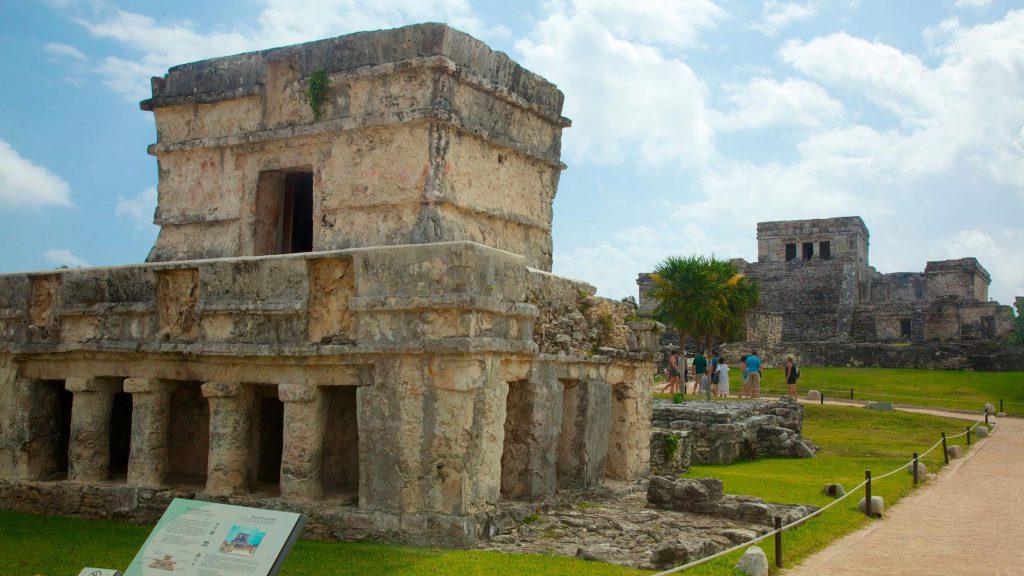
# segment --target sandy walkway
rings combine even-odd
[[[786,576],[833,576],[870,574],[887,575],[1009,575],[1024,574],[1024,419],[1000,418],[994,435],[982,441],[963,459],[954,461],[939,473],[938,479],[915,491],[886,512],[885,518],[846,536],[806,560],[801,566],[785,571]],[[964,415],[931,410],[920,411],[955,417]]]

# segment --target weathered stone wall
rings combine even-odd
[[[142,107],[155,113],[158,141],[149,149],[158,159],[161,173],[156,223],[162,227],[149,261],[161,261],[272,254],[281,251],[274,237],[281,213],[281,189],[286,173],[310,173],[313,180],[313,251],[467,239],[526,256],[529,266],[551,270],[551,207],[560,174],[560,133],[570,123],[560,116],[563,97],[556,87],[467,35],[436,23],[357,35],[180,65],[154,81],[152,97]],[[311,76],[321,70],[328,76],[321,118],[314,117],[307,91]]]
[[[762,456],[809,457],[814,455],[814,446],[801,438],[803,407],[792,399],[738,402],[694,401],[677,404],[664,401],[655,401],[652,416],[653,427],[688,431],[691,445],[691,459],[699,463],[728,464],[738,459]]]
[[[803,341],[830,340],[840,337],[840,316],[845,313],[852,313],[854,284],[846,280],[846,276],[855,274],[854,266],[838,260],[828,261],[812,261],[805,262],[772,262],[752,264],[743,272],[761,287],[761,302],[757,311],[782,316],[782,339],[786,341]]]
[[[811,260],[821,259],[821,243],[828,241],[830,245],[831,259],[851,262],[866,265],[868,261],[869,235],[866,226],[860,216],[825,219],[763,222],[757,224],[758,252],[758,263],[786,262],[786,244],[795,244],[796,252],[795,262],[803,260],[803,243],[812,243],[813,255]]]
[[[957,296],[964,300],[986,302],[988,298],[988,287],[991,281],[990,275],[974,257],[956,260],[938,261],[927,262],[924,274],[927,285],[927,293],[929,297],[934,298],[946,296]]]
[[[473,523],[503,499],[534,499],[562,490],[592,490],[608,479],[633,481],[649,471],[650,391],[659,324],[627,321],[621,305],[591,296],[592,288],[528,268],[524,257],[467,242],[264,257],[152,264],[106,269],[72,269],[44,275],[0,275],[0,394],[12,401],[0,404],[0,476],[28,487],[53,475],[59,447],[51,421],[58,407],[49,390],[71,390],[69,465],[63,473],[90,486],[111,486],[110,495],[66,511],[88,515],[120,501],[118,487],[136,489],[182,485],[206,498],[258,498],[254,493],[279,493],[283,506],[301,510],[307,501],[337,500],[355,508],[344,516],[361,527],[342,534],[431,533],[429,528],[396,528],[437,515],[440,523],[473,535],[485,529]],[[131,393],[134,408],[127,478],[110,474],[107,441],[111,401],[115,393]],[[544,351],[534,339],[539,318],[553,318],[570,309],[582,315],[582,334],[569,349]],[[45,490],[46,498],[89,490],[57,483]],[[53,297],[30,299],[35,289]]]

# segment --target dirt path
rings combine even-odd
[[[885,518],[842,538],[804,561],[802,565],[785,572],[785,576],[850,575],[1012,575],[1024,573],[1024,419],[1000,418],[994,435],[982,441],[963,459],[951,462],[950,466],[940,471],[938,479],[915,491],[886,512]],[[965,418],[965,414],[911,409],[910,411]]]

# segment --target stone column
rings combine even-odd
[[[317,386],[302,384],[280,384],[278,388],[279,398],[284,404],[283,448],[281,466],[280,484],[281,496],[287,498],[315,500],[322,497],[322,470],[324,433],[326,421],[326,403],[321,389]]]
[[[561,430],[558,447],[558,483],[560,488],[584,488],[599,486],[603,482],[609,442],[611,407],[611,393],[609,384],[602,379],[589,378],[580,381],[574,386],[567,386],[563,401],[563,412]]]
[[[169,430],[170,422],[170,400],[173,387],[171,383],[161,380],[137,378],[127,378],[124,382],[124,390],[132,395],[132,406],[131,439],[127,478],[127,485],[156,487],[164,484],[168,463]]]
[[[650,460],[651,421],[650,414],[651,399],[650,387],[646,382],[652,381],[655,368],[651,364],[636,370],[623,381],[612,386],[611,403],[611,420],[606,469],[606,477],[619,480],[637,480],[645,476],[649,470]]]
[[[119,379],[70,377],[65,382],[66,389],[73,393],[69,454],[69,480],[84,482],[102,481],[108,479],[110,454],[109,445],[110,423],[113,397],[122,387]]]
[[[57,469],[60,417],[58,391],[55,387],[47,386],[39,380],[16,377],[10,380],[11,388],[2,391],[3,397],[9,401],[11,409],[9,414],[8,433],[22,440],[13,447],[11,462],[14,478],[37,479],[44,477]],[[0,475],[6,475],[3,466],[0,462]]]
[[[505,444],[502,456],[502,496],[511,499],[532,499],[555,493],[557,487],[557,472],[558,441],[562,418],[563,385],[554,374],[553,367],[548,361],[535,363],[527,381],[510,384],[505,430]]]
[[[248,488],[250,472],[250,458],[252,447],[252,433],[251,418],[253,402],[253,389],[234,383],[207,382],[202,385],[202,393],[208,399],[210,418],[210,431],[207,482],[206,491],[212,494],[229,494],[245,492]]]

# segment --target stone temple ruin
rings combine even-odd
[[[153,94],[141,107],[154,113],[158,141],[149,148],[159,165],[158,238],[146,264],[0,275],[0,481],[0,506],[27,511],[154,521],[173,497],[194,497],[296,510],[309,514],[308,535],[329,538],[383,537],[421,543],[468,544],[492,530],[498,506],[645,476],[649,468],[650,394],[659,324],[626,321],[630,306],[595,297],[592,286],[550,275],[552,203],[561,170],[562,94],[555,86],[465,34],[436,23],[353,35],[177,66],[152,82]],[[319,97],[308,89],[314,76],[327,81]]]
[[[981,359],[971,351],[979,344],[997,342],[1013,330],[1014,316],[1011,308],[988,299],[990,275],[974,257],[927,263],[923,272],[880,273],[869,265],[869,232],[860,216],[759,223],[757,227],[758,261],[749,263],[741,259],[732,260],[740,270],[759,284],[762,298],[758,310],[748,318],[747,342],[734,347],[737,356],[753,347],[766,352],[770,361],[795,353],[806,364],[854,364],[896,366],[1001,368],[1000,362],[1014,362],[1013,358],[994,361],[990,353]],[[653,282],[649,274],[639,275],[641,312],[651,313],[658,304],[646,294]]]

